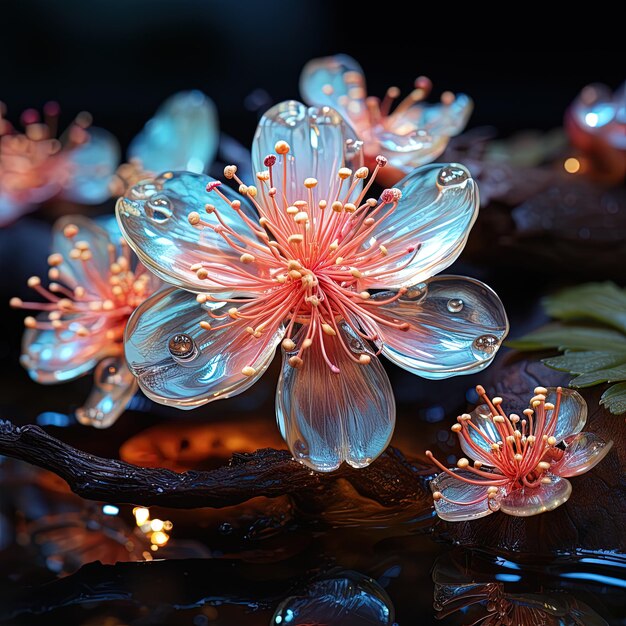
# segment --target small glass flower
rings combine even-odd
[[[305,101],[312,105],[325,105],[333,107],[352,125],[358,136],[364,143],[366,165],[373,166],[375,157],[380,154],[388,159],[389,165],[381,177],[381,181],[391,186],[416,167],[432,162],[444,151],[450,138],[464,129],[473,107],[471,99],[463,94],[456,95],[444,91],[439,104],[428,104],[424,102],[433,86],[427,77],[416,78],[414,90],[393,109],[393,104],[400,94],[399,87],[389,87],[382,101],[377,97],[367,96],[364,73],[358,63],[349,56],[342,54],[313,60],[305,65],[300,80],[300,90]]]
[[[477,385],[476,390],[484,402],[471,413],[460,415],[451,430],[458,435],[461,447],[469,458],[459,458],[456,468],[448,469],[435,458],[429,450],[427,455],[443,472],[430,482],[437,514],[446,521],[465,521],[480,518],[499,510],[510,515],[525,517],[553,510],[568,500],[572,487],[567,478],[579,475],[589,470],[603,459],[612,447],[613,441],[606,442],[595,434],[582,432],[587,416],[587,406],[580,394],[570,389],[537,387],[523,416],[505,413],[501,407],[502,397],[489,398],[483,387]]]
[[[117,204],[118,219],[125,237],[147,267],[178,288],[159,292],[140,306],[128,324],[125,341],[127,362],[145,393],[155,401],[189,409],[243,392],[265,373],[279,344],[283,350],[283,364],[276,397],[277,420],[283,436],[296,459],[318,471],[332,471],[345,461],[356,468],[366,466],[386,449],[395,425],[395,404],[390,382],[378,357],[380,353],[412,373],[435,379],[475,372],[489,365],[509,328],[501,301],[485,284],[464,277],[433,276],[455,261],[463,248],[478,210],[478,188],[462,165],[431,165],[414,171],[394,188],[384,190],[378,201],[366,195],[387,160],[379,156],[372,174],[361,163],[361,145],[340,116],[327,106],[317,110],[289,100],[274,107],[260,120],[251,152],[258,185],[244,184],[233,165],[225,167],[225,177],[238,184],[239,195],[209,177],[183,172],[169,172],[133,188]]]
[[[60,108],[56,102],[48,102],[43,108],[43,119],[35,109],[25,110],[20,119],[25,132],[19,133],[5,117],[6,111],[4,104],[0,102],[0,226],[5,226],[40,203],[60,194],[72,200],[87,203],[100,203],[108,197],[107,184],[119,160],[119,149],[116,141],[107,131],[91,127],[91,116],[84,112],[79,114],[60,138],[56,137]]]
[[[590,158],[590,165],[595,166],[596,172],[609,182],[620,182],[626,175],[626,82],[613,93],[607,86],[600,84],[589,85],[585,87],[571,105],[566,113],[565,124],[572,144]],[[566,170],[572,173],[584,172],[588,163],[581,163],[576,159],[566,161]]]
[[[107,231],[89,219],[79,216],[69,216],[58,220],[54,227],[52,253],[48,258],[50,284],[46,289],[38,276],[29,278],[28,285],[44,298],[46,302],[24,302],[18,298],[11,299],[11,306],[40,312],[37,317],[26,317],[21,361],[33,380],[46,384],[60,383],[74,379],[95,369],[93,389],[85,404],[76,411],[77,419],[84,424],[106,429],[118,418],[137,389],[135,379],[126,366],[123,356],[123,334],[128,318],[135,308],[157,289],[161,282],[140,263],[134,269],[130,249],[123,238],[119,238],[119,245],[113,242]]]

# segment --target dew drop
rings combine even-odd
[[[194,341],[190,336],[183,333],[179,333],[172,336],[169,340],[168,345],[168,349],[171,355],[178,361],[187,361],[193,359],[197,354],[197,348]]]
[[[447,308],[449,312],[454,313],[459,313],[464,308],[464,303],[462,299],[458,298],[454,298],[447,301]]]
[[[145,213],[148,218],[157,223],[163,223],[170,219],[173,213],[170,206],[170,202],[168,198],[162,195],[157,196],[153,196],[145,202]]]
[[[475,339],[473,343],[473,347],[477,350],[489,354],[491,354],[495,352],[499,346],[499,339],[494,335],[489,334],[485,334],[480,336]]]
[[[470,174],[463,166],[456,164],[450,164],[441,169],[437,177],[437,183],[441,186],[452,186],[461,184],[470,178]]]

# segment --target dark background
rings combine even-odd
[[[370,93],[382,96],[387,87],[396,84],[407,94],[416,75],[425,74],[434,81],[436,95],[447,89],[472,95],[476,106],[469,126],[491,124],[505,134],[520,128],[550,128],[561,124],[563,111],[582,87],[591,82],[605,82],[615,88],[626,76],[619,16],[602,13],[591,2],[583,15],[575,12],[573,5],[561,10],[559,21],[550,23],[544,14],[526,4],[504,3],[489,12],[477,10],[477,3],[466,3],[459,9],[442,2],[427,3],[379,2],[374,13],[357,2],[286,0],[240,0],[229,2],[210,0],[115,0],[88,2],[81,0],[3,0],[0,4],[0,100],[5,100],[14,119],[26,107],[39,107],[48,99],[58,99],[68,121],[82,108],[91,111],[97,125],[110,129],[126,145],[165,97],[180,89],[201,88],[217,103],[222,129],[247,145],[254,130],[257,115],[246,111],[243,102],[257,87],[267,91],[272,101],[298,97],[298,77],[303,64],[312,57],[344,52],[356,57],[365,69]]]

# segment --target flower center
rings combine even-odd
[[[264,161],[267,170],[256,174],[261,188],[246,185],[236,176],[236,166],[227,166],[224,171],[226,177],[239,183],[239,192],[250,199],[258,211],[259,219],[255,221],[244,212],[238,200],[231,201],[220,190],[221,183],[216,181],[207,185],[207,191],[217,194],[238,213],[251,234],[243,234],[232,229],[214,205],[206,204],[205,211],[216,217],[216,223],[208,222],[195,210],[188,217],[190,224],[199,229],[210,228],[220,235],[239,256],[240,265],[228,266],[228,273],[241,279],[241,291],[254,290],[254,297],[225,298],[217,294],[199,294],[198,302],[227,302],[233,305],[224,314],[215,309],[207,314],[214,320],[234,325],[245,319],[251,324],[245,328],[252,338],[260,339],[265,332],[284,322],[286,326],[283,347],[288,351],[297,351],[288,360],[293,367],[300,367],[304,352],[317,340],[324,358],[333,372],[340,371],[325,350],[325,338],[333,338],[350,358],[362,364],[371,362],[367,354],[355,355],[341,338],[340,325],[345,324],[366,341],[378,340],[380,324],[408,330],[407,324],[381,313],[377,309],[401,297],[407,290],[401,289],[391,297],[372,299],[370,292],[360,287],[364,280],[373,276],[379,278],[399,271],[411,262],[419,250],[419,245],[410,245],[391,254],[384,243],[373,245],[375,228],[394,212],[402,195],[399,189],[384,189],[379,201],[365,197],[379,169],[386,165],[386,159],[379,156],[372,176],[360,191],[358,187],[370,173],[365,166],[354,172],[342,166],[321,191],[317,179],[310,177],[297,181],[292,173],[294,160],[287,142],[279,141],[274,148],[282,158],[282,170],[275,174],[278,160],[276,154],[268,155]],[[219,285],[224,266],[208,260],[189,267],[201,279],[208,279]],[[297,347],[293,338],[296,325],[308,327]],[[204,320],[200,325],[208,331],[214,326]],[[232,282],[223,282],[224,287],[232,287]]]
[[[31,277],[27,284],[48,302],[24,302],[18,298],[12,298],[10,302],[12,307],[44,312],[46,317],[26,317],[24,323],[27,328],[60,331],[68,330],[80,336],[86,337],[95,332],[95,326],[99,332],[106,326],[106,339],[121,343],[126,322],[133,310],[151,294],[150,277],[146,270],[137,272],[132,270],[130,249],[124,240],[120,239],[122,254],[116,258],[114,244],[108,244],[109,261],[108,272],[104,276],[95,262],[92,249],[87,241],[76,240],[80,228],[69,223],[63,230],[64,235],[73,245],[66,260],[60,253],[53,253],[48,258],[50,283],[46,289],[38,276]],[[78,271],[71,274],[63,269],[64,262],[78,264]],[[83,276],[83,283],[79,283],[74,276]]]

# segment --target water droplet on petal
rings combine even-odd
[[[478,337],[474,340],[473,344],[473,348],[477,350],[488,354],[492,354],[498,349],[499,345],[499,339],[494,335],[489,334],[485,334]]]
[[[169,199],[161,195],[155,196],[150,198],[144,205],[146,216],[155,222],[162,223],[171,218],[173,213],[171,208]]]
[[[458,164],[450,164],[441,169],[437,177],[437,183],[441,186],[451,186],[458,185],[466,181],[470,178],[470,172],[462,166]]]
[[[462,299],[458,298],[454,298],[447,301],[447,308],[449,312],[454,313],[458,313],[463,310],[464,303]]]
[[[178,361],[187,361],[193,359],[197,354],[197,348],[193,339],[188,335],[181,333],[179,333],[174,335],[169,339],[168,348],[171,355]]]

